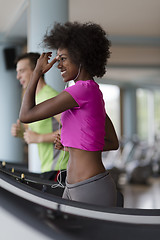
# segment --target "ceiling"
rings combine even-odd
[[[93,21],[102,25],[102,26],[107,32],[112,43],[112,52],[107,73],[104,77],[103,82],[123,85],[131,85],[151,87],[155,87],[160,86],[160,0],[90,0],[69,0],[69,20],[73,21],[77,20],[82,22],[89,21]],[[26,40],[27,36],[27,12],[28,0],[0,0],[0,41],[11,40],[15,39],[22,42]]]

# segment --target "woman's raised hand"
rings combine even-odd
[[[42,53],[42,54],[38,60],[37,59],[37,63],[36,66],[35,71],[37,71],[42,74],[46,73],[49,69],[51,69],[52,66],[58,61],[59,57],[60,56],[56,56],[51,62],[48,62],[50,59],[52,55],[52,52],[48,52],[46,53]]]

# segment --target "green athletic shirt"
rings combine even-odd
[[[53,143],[38,143],[38,148],[39,156],[41,163],[41,171],[44,172],[55,170],[66,169],[69,156],[69,153],[55,149]],[[53,132],[59,129],[59,124],[55,118],[51,117],[46,119],[34,122],[29,124],[30,129],[35,132],[40,134],[44,134]],[[45,85],[38,93],[36,96],[36,104],[38,104],[46,100],[56,96],[59,93],[48,85]]]

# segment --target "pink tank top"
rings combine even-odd
[[[85,81],[79,80],[74,85],[67,88],[63,91],[67,91],[74,99],[78,103],[79,107],[72,108],[62,113],[61,121],[62,123],[61,138],[61,142],[64,146],[76,148],[85,150],[90,151],[96,151],[103,150],[104,145],[105,127],[105,121],[106,115],[103,97],[102,93],[99,88],[99,85],[93,80],[89,80]]]

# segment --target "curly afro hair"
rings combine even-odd
[[[71,60],[78,66],[80,63],[92,77],[98,76],[96,77],[101,77],[105,74],[106,70],[107,60],[110,56],[110,52],[109,50],[110,46],[110,42],[107,38],[105,31],[101,27],[100,25],[96,24],[90,22],[82,24],[77,22],[67,22],[64,24],[56,23],[51,31],[44,36],[44,45],[48,47],[49,49],[53,49],[64,48],[68,50]]]

